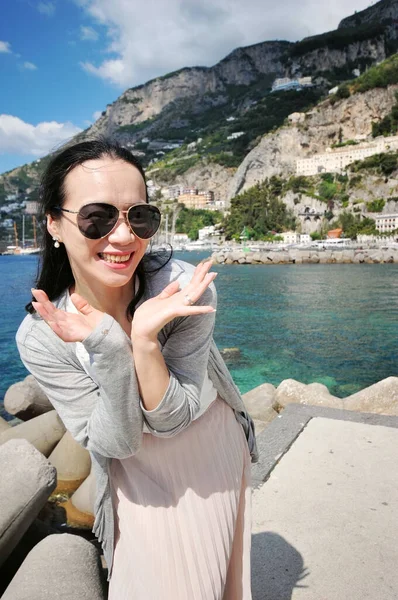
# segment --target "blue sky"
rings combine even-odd
[[[61,0],[3,0],[1,5],[0,34],[0,173],[44,155],[94,121],[98,114],[127,88],[144,82],[151,78],[185,66],[214,64],[236,47],[271,39],[286,39],[295,41],[304,37],[336,28],[341,18],[367,7],[370,2],[361,0],[335,0],[332,6],[322,4],[315,0],[284,0],[275,6],[274,0],[189,0]]]

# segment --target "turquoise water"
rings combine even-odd
[[[239,361],[227,364],[242,394],[265,381],[277,385],[284,379],[293,378],[305,383],[317,381],[325,384],[336,395],[344,397],[389,376],[397,374],[398,344],[398,265],[279,265],[266,267],[261,265],[220,265],[213,267],[219,274],[217,278],[218,304],[215,337],[218,347],[237,347],[242,351]],[[0,271],[3,284],[0,293],[2,310],[0,318],[1,335],[0,342],[0,402],[8,386],[23,378],[27,373],[19,359],[14,340],[16,330],[25,313],[24,306],[30,299],[30,292],[37,265],[37,257],[0,256]],[[176,253],[176,257],[196,263],[206,255],[202,253]]]

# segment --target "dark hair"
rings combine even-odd
[[[34,288],[44,290],[51,301],[57,298],[75,282],[65,247],[62,243],[59,248],[55,248],[52,237],[46,228],[46,215],[50,214],[54,219],[60,219],[60,211],[54,208],[64,204],[65,198],[65,178],[75,167],[89,160],[99,159],[107,156],[114,159],[118,159],[130,164],[137,168],[144,180],[146,192],[146,199],[148,203],[148,193],[144,170],[138,160],[127,150],[114,141],[104,137],[82,142],[66,147],[54,156],[43,174],[39,191],[40,207],[39,221],[42,225],[40,242],[41,254]],[[136,306],[145,293],[147,286],[147,275],[158,271],[170,261],[172,254],[172,249],[167,256],[152,253],[144,255],[136,270],[139,283],[137,294],[133,297],[127,308],[127,316],[132,318]],[[35,312],[31,302],[24,307],[31,314]],[[153,267],[154,259],[158,266],[149,270],[147,265],[151,262]]]

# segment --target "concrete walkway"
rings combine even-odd
[[[253,600],[398,600],[398,418],[297,405],[291,405],[259,435],[260,462],[253,466],[253,535],[252,558]]]

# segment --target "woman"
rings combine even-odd
[[[45,172],[41,192],[42,209],[47,220],[41,269],[27,314],[16,335],[22,361],[37,380],[73,437],[90,452],[96,480],[95,519],[93,530],[102,544],[110,578],[109,598],[113,600],[190,599],[250,599],[250,454],[257,460],[253,424],[213,341],[216,297],[210,261],[196,267],[175,259],[162,264],[146,250],[161,221],[157,207],[149,206],[144,172],[132,154],[106,139],[79,143],[58,153]]]

